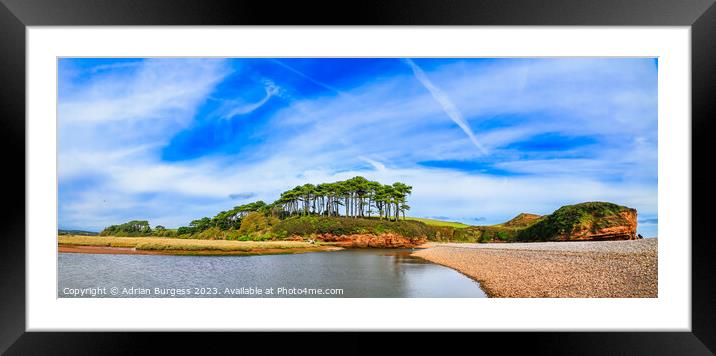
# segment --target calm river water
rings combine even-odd
[[[409,256],[411,249],[352,249],[333,252],[322,252],[286,255],[238,256],[183,256],[59,253],[58,297],[303,297],[486,297],[477,282],[451,269]]]

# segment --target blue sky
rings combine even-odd
[[[274,201],[281,192],[303,183],[329,182],[359,175],[386,183],[401,181],[413,186],[410,215],[484,224],[502,223],[520,212],[547,214],[561,206],[584,201],[610,201],[639,209],[639,232],[646,236],[657,236],[657,61],[649,58],[550,58],[520,59],[400,58],[110,59],[60,59],[59,64],[59,228],[99,230],[105,226],[135,219],[148,219],[152,225],[181,226],[192,220],[254,200]]]

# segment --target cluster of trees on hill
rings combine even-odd
[[[117,225],[112,225],[104,229],[100,234],[102,236],[148,236],[152,234],[152,230],[147,220],[134,220],[123,224]],[[157,226],[157,228],[164,228],[161,226]]]
[[[160,225],[152,229],[146,220],[135,220],[124,224],[109,226],[102,231],[100,235],[125,236],[163,236],[192,235],[215,231],[255,232],[259,226],[269,227],[277,223],[276,218],[284,219],[294,216],[324,216],[328,217],[377,218],[383,220],[398,221],[401,215],[405,220],[405,211],[411,208],[407,205],[407,197],[412,193],[412,187],[400,182],[388,186],[375,181],[370,181],[363,177],[357,176],[348,180],[315,185],[305,184],[282,193],[279,199],[270,204],[260,201],[237,206],[230,210],[220,212],[211,218],[205,217],[191,221],[188,226],[183,226],[176,229],[167,229]],[[250,221],[243,222],[251,215]]]
[[[315,214],[329,216],[341,216],[341,209],[345,217],[372,217],[375,213],[380,219],[398,220],[401,214],[405,217],[405,211],[411,209],[407,204],[407,197],[412,191],[412,187],[400,182],[396,182],[391,185],[384,185],[375,181],[370,181],[363,177],[358,176],[344,181],[314,185],[306,184],[294,188],[281,194],[280,198],[274,203],[272,209],[282,215],[306,215]]]
[[[270,204],[259,201],[235,207],[228,211],[222,211],[212,218],[206,217],[191,221],[189,226],[180,227],[176,232],[180,235],[198,233],[211,228],[217,228],[222,231],[240,229],[243,218],[254,211],[266,215],[281,218],[299,215],[316,215],[354,217],[376,217],[383,219],[398,221],[401,214],[405,219],[405,211],[411,208],[407,204],[407,197],[412,191],[412,187],[400,182],[396,182],[391,185],[384,185],[375,181],[370,181],[360,175],[348,180],[321,184],[305,184],[281,193],[280,198]]]

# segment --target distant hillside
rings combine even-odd
[[[505,227],[520,228],[527,227],[537,222],[542,216],[535,214],[525,213],[521,213],[509,221],[508,221],[500,225]]]
[[[94,236],[99,235],[99,233],[95,232],[80,230],[71,230],[59,229],[58,231],[58,235],[75,235]]]

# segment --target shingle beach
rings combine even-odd
[[[616,241],[520,243],[494,243],[480,244],[458,243],[430,244],[427,248],[416,251],[413,255],[457,270],[479,281],[484,291],[491,297],[604,297],[611,298],[634,297],[657,297],[657,251],[658,243],[656,238],[649,239]]]

